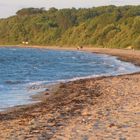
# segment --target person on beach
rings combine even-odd
[[[83,46],[79,46],[78,45],[77,50],[83,49]]]
[[[80,46],[80,49],[83,49],[83,46]]]

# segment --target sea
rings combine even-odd
[[[103,54],[89,53],[91,52],[74,51],[52,50],[45,49],[27,48],[1,47],[0,50],[0,112],[10,107],[18,106],[33,103],[37,101],[32,100],[32,95],[36,95],[37,93],[42,92],[46,90],[46,85],[56,84],[56,83],[72,81],[79,79],[89,78],[93,77],[104,76],[119,75],[137,72],[140,71],[140,67],[136,66],[131,63],[121,61],[116,57]]]

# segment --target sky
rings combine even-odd
[[[43,7],[47,9],[52,8],[50,7],[55,7],[59,9],[62,8],[70,8],[74,7],[77,8],[81,8],[85,7],[85,8],[98,6],[107,5],[140,5],[140,0],[0,0],[0,18],[4,18],[15,14],[19,9],[30,7],[40,8]]]

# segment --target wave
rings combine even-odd
[[[26,86],[28,90],[36,90],[46,88],[47,83],[49,83],[49,81],[45,80],[46,81],[42,81],[30,82],[25,84],[25,88]]]
[[[6,80],[5,83],[11,85],[18,84],[22,84],[23,82],[24,81],[14,80]]]
[[[99,74],[84,76],[75,77],[68,79],[64,79],[49,81],[39,81],[28,83],[28,89],[30,90],[34,90],[43,89],[47,88],[48,85],[51,85],[61,83],[70,82],[78,80],[87,79],[99,77],[106,76],[111,76],[115,75],[114,76],[118,75],[129,74],[133,72],[128,71],[122,67],[120,67],[118,68],[119,72],[120,73],[116,72],[109,73],[103,74]],[[140,70],[134,70],[136,71],[132,71],[134,72],[138,72]]]
[[[49,81],[39,81],[27,83],[26,86],[28,90],[36,90],[45,89],[50,85],[61,83],[69,82],[70,81],[74,81],[82,79],[94,78],[95,77],[105,76],[105,74],[103,75],[91,75],[87,76],[75,77],[68,79],[53,80]]]

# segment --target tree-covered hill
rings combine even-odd
[[[31,44],[42,45],[89,45],[107,47],[125,48],[129,46],[132,46],[136,48],[140,48],[140,6],[127,6],[117,7],[112,5],[110,6],[95,7],[87,9],[74,9],[76,8],[69,9],[63,9],[57,10],[59,9],[51,8],[47,11],[41,7],[40,9],[36,8],[25,8],[18,11],[15,16],[10,17],[6,19],[0,19],[0,44],[21,44],[22,41],[27,41]]]

